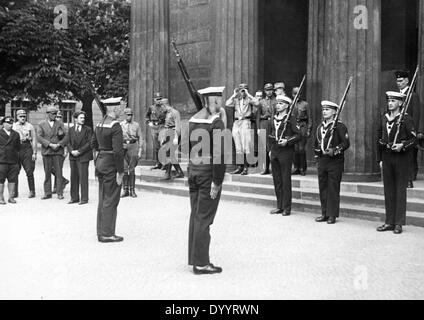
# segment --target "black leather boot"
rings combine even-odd
[[[129,181],[130,179],[129,185],[130,183],[130,197],[135,198],[137,198],[137,194],[135,192],[135,174],[130,174]]]
[[[169,181],[172,180],[171,172],[172,170],[172,165],[170,164],[168,164],[164,167],[166,167],[166,170],[164,178],[161,180],[165,181]]]
[[[33,175],[31,175],[27,177],[29,189],[30,191],[29,198],[35,198],[36,195],[35,190],[35,180]]]
[[[128,174],[124,174],[123,181],[123,190],[124,190],[122,195],[121,198],[125,198],[130,196],[129,189],[129,178]]]

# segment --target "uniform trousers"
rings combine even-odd
[[[258,147],[258,150],[266,150],[266,160],[265,169],[268,170],[270,165],[270,160],[269,155],[270,147],[268,143],[269,130],[268,129],[270,120],[260,120],[260,124],[258,129],[263,130],[265,130],[265,135],[261,134],[258,138],[258,143],[260,147]]]
[[[100,152],[96,162],[96,176],[98,177],[99,185],[99,200],[97,214],[97,235],[99,236],[110,237],[115,235],[117,214],[117,210],[120,200],[120,195],[122,187],[117,184],[116,180],[117,172],[115,167],[114,156],[113,154],[108,154]]]
[[[328,217],[339,217],[340,207],[340,186],[343,174],[344,168],[344,157],[320,157],[318,160],[318,173],[320,197],[321,205],[322,215]]]
[[[212,171],[210,165],[200,165],[198,166],[190,166],[189,171],[189,187],[191,207],[191,211],[189,227],[189,243],[188,245],[189,265],[194,266],[205,266],[210,263],[209,248],[211,239],[210,232],[210,226],[213,224],[221,196],[221,192],[220,191],[216,199],[212,199],[210,195],[212,180]]]
[[[237,155],[238,154],[250,154],[251,132],[251,122],[250,118],[245,120],[236,120],[233,125],[233,129],[232,132],[234,140]]]
[[[44,190],[45,196],[52,196],[52,185],[51,180],[52,172],[54,169],[57,191],[57,195],[63,195],[63,181],[62,170],[64,158],[63,155],[43,155],[43,162],[45,174],[44,186]]]
[[[385,197],[386,217],[386,224],[391,225],[405,225],[406,221],[407,188],[411,163],[411,156],[410,152],[402,153],[384,152],[382,157],[383,163],[383,173]]]
[[[77,159],[75,160],[70,160],[70,166],[71,174],[70,178],[71,190],[70,192],[72,201],[88,202],[89,198],[89,183],[88,179],[89,177],[89,162],[82,162]],[[79,192],[81,189],[81,198]]]
[[[284,148],[284,150],[278,150],[277,152],[271,151],[271,158],[272,172],[274,183],[275,191],[277,199],[277,208],[285,211],[289,213],[291,212],[292,198],[292,179],[291,172],[294,152],[294,148]]]
[[[161,146],[160,141],[159,134],[162,129],[163,131],[163,126],[161,127],[150,127],[151,137],[152,137],[153,149],[153,160],[157,163],[159,163],[158,154]]]
[[[19,152],[19,171],[23,168],[26,174],[30,191],[35,191],[34,173],[35,169],[35,163],[32,159],[33,155],[33,151],[32,144],[29,142],[26,142],[22,143],[21,148]],[[15,189],[17,193],[18,187],[18,180],[17,178]]]
[[[303,122],[299,124],[299,128],[301,133],[301,138],[299,142],[295,144],[295,148],[294,165],[295,169],[305,171],[307,170],[306,148],[308,138],[307,137],[307,130],[308,132],[307,123]]]
[[[138,143],[134,143],[132,144],[128,144],[124,145],[124,166],[125,174],[134,175],[135,173],[135,168],[137,167],[138,161],[138,157],[139,145]]]

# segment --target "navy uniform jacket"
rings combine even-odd
[[[390,121],[388,112],[382,117],[378,131],[378,153],[377,158],[378,162],[382,161],[382,156],[383,152],[396,153],[390,149],[390,148],[394,141],[398,128],[398,122],[400,115],[399,115],[394,119]],[[400,130],[397,142],[403,144],[404,148],[402,152],[409,152],[415,147],[416,143],[416,134],[415,125],[413,119],[406,113],[403,124],[401,124]]]
[[[331,136],[331,128],[333,124],[333,121],[326,125],[322,123],[318,126],[314,146],[314,152],[316,158],[327,157],[334,159],[340,158],[344,158],[344,152],[350,148],[350,142],[347,127],[343,123],[339,122],[336,127],[333,138],[330,148],[334,149],[334,156],[330,157],[324,154],[328,146],[328,143]]]
[[[190,168],[196,169],[196,167],[200,167],[204,168],[205,164],[200,164],[200,159],[209,159],[210,172],[212,176],[212,181],[218,186],[222,185],[225,175],[226,167],[224,159],[224,140],[221,136],[221,144],[214,140],[214,129],[218,133],[222,133],[225,128],[224,124],[220,117],[220,115],[210,116],[206,109],[203,109],[190,119],[189,124],[189,132],[190,140],[189,144],[190,156]],[[195,146],[202,141],[201,136],[198,141],[191,141],[192,133],[198,130],[198,132],[208,132],[210,139],[209,152],[207,153],[201,151],[206,151],[205,147],[197,154],[192,154],[192,151]]]
[[[270,133],[268,137],[268,144],[269,148],[274,156],[278,155],[285,150],[294,149],[294,145],[299,142],[301,138],[299,129],[297,127],[296,118],[292,115],[290,118],[285,131],[284,136],[282,136],[282,130],[283,132],[285,122],[287,118],[287,115],[280,120],[275,116],[274,119],[269,122],[268,132]],[[283,147],[277,142],[281,139],[287,139],[288,141],[287,146]]]
[[[73,161],[78,160],[83,163],[93,160],[93,155],[91,147],[91,142],[93,133],[91,128],[87,126],[83,125],[80,132],[76,132],[76,126],[69,129],[68,134],[68,148],[70,160]],[[79,150],[80,156],[78,157],[74,157],[71,152],[75,150]]]
[[[19,159],[19,151],[21,146],[20,137],[18,133],[12,130],[10,136],[5,132],[3,128],[0,131],[0,163],[5,164],[17,164]]]
[[[114,162],[114,169],[119,173],[124,173],[124,160],[123,137],[123,133],[121,125],[118,121],[113,121],[109,117],[105,121],[97,125],[95,129],[91,143],[91,148],[97,151],[108,153],[113,155]]]

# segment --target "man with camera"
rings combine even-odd
[[[240,84],[239,87],[234,90],[234,94],[227,100],[226,105],[227,107],[235,109],[234,121],[232,134],[234,139],[237,156],[237,164],[239,165],[237,169],[233,174],[237,174],[248,175],[248,156],[251,152],[250,148],[251,140],[251,119],[253,115],[253,107],[255,103],[255,98],[249,93],[247,84]]]

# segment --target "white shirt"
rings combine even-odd
[[[48,121],[49,124],[51,128],[53,128],[55,121]]]

